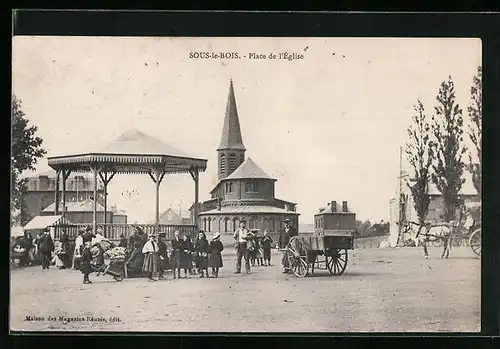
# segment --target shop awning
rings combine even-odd
[[[24,230],[41,230],[58,224],[62,222],[62,216],[60,215],[56,215],[52,216],[37,216],[32,219],[24,228]],[[65,223],[68,223],[66,219]]]

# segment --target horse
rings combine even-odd
[[[449,256],[451,248],[453,235],[455,231],[459,224],[453,222],[449,223],[424,223],[422,226],[418,223],[409,220],[408,224],[417,226],[420,230],[419,234],[417,231],[416,238],[422,243],[424,250],[424,256],[426,259],[429,258],[427,246],[428,243],[434,241],[439,240],[443,240],[443,251],[440,257],[447,259]]]

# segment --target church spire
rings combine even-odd
[[[220,144],[217,150],[231,149],[238,150],[245,150],[242,140],[242,136],[240,126],[237,109],[232,79],[230,79],[229,91],[224,122],[222,135]]]

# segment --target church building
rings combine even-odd
[[[275,184],[277,180],[264,172],[250,157],[245,158],[246,149],[243,143],[232,80],[230,84],[221,141],[217,150],[218,156],[218,184],[210,191],[211,199],[200,203],[199,216],[198,221],[201,229],[209,233],[218,232],[225,234],[231,234],[238,228],[240,219],[246,219],[248,229],[258,229],[261,233],[265,230],[271,233],[277,232],[284,226],[283,219],[290,219],[293,225],[298,229],[298,219],[299,213],[296,212],[296,203],[275,198]]]

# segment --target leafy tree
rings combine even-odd
[[[430,198],[428,194],[428,186],[430,179],[430,173],[433,156],[431,134],[431,130],[426,117],[424,107],[421,101],[417,99],[417,103],[414,106],[415,113],[413,116],[413,124],[409,126],[408,131],[409,139],[406,144],[405,150],[407,161],[411,165],[413,172],[412,177],[408,184],[413,200],[415,210],[417,214],[420,226],[416,235],[418,237],[425,221],[429,210]]]
[[[469,154],[469,170],[472,175],[473,184],[479,195],[481,195],[482,167],[482,69],[480,65],[477,69],[477,73],[473,80],[473,84],[470,89],[471,99],[468,109],[468,113],[470,118],[469,137],[474,147],[475,154]]]
[[[463,158],[466,148],[463,142],[463,123],[462,110],[456,101],[454,84],[450,75],[447,80],[442,82],[436,98],[438,103],[435,109],[435,113],[432,118],[432,130],[434,137],[433,145],[432,147],[434,155],[432,179],[443,198],[444,204],[444,219],[448,222],[454,219],[457,207],[460,205],[459,196],[460,191],[464,182],[463,173],[465,165]]]
[[[358,230],[360,238],[361,237],[366,237],[370,235],[371,231],[371,222],[368,220],[362,223]]]
[[[19,213],[11,217],[11,223],[16,223],[25,224],[25,210],[23,210],[23,198],[26,192],[26,179],[19,178],[24,170],[34,170],[38,160],[46,154],[46,150],[42,146],[43,141],[41,137],[36,136],[37,128],[35,125],[30,125],[28,120],[22,110],[22,103],[14,94],[12,99],[11,120],[12,126],[11,171],[11,186],[12,190],[11,207],[11,212],[17,211]]]

